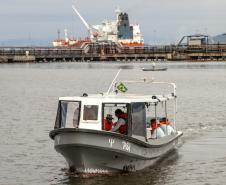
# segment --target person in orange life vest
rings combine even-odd
[[[156,122],[158,121],[155,119],[151,119],[151,125],[150,123],[151,129],[151,138],[154,139],[164,137],[165,135],[163,131],[160,127],[160,124]]]
[[[118,132],[122,134],[126,134],[127,130],[127,128],[126,123],[128,118],[128,114],[124,113],[121,109],[117,109],[115,112],[115,115],[118,119],[111,131],[116,132]]]
[[[153,134],[154,130],[158,128],[159,126],[159,124],[158,124],[156,119],[151,119],[150,122],[151,134]]]
[[[104,120],[104,128],[106,131],[110,131],[111,130],[113,126],[113,121],[112,123],[113,118],[111,114],[107,114],[106,118]]]
[[[160,124],[162,124],[169,125],[170,123],[168,119],[169,118],[164,117],[160,119]]]
[[[167,132],[167,125],[169,125],[169,122],[167,118],[165,117],[164,117],[160,119],[160,126],[162,130],[163,130],[166,135],[168,135]]]
[[[170,135],[174,133],[175,133],[175,131],[171,125],[169,124],[171,124],[168,119],[169,118],[163,117],[160,121],[160,126],[166,135]]]

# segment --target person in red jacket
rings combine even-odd
[[[112,123],[113,118],[111,114],[107,114],[106,118],[104,120],[104,129],[107,131],[111,131],[111,130],[113,126],[113,121]]]
[[[128,114],[124,113],[121,109],[117,109],[115,112],[115,115],[118,119],[111,131],[115,132],[119,132],[121,134],[126,134],[127,130],[127,125],[126,125],[128,117]]]

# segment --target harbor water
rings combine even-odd
[[[157,66],[168,67],[167,71],[143,72],[141,67],[148,67],[152,64],[142,63],[106,63],[50,63],[28,64],[0,64],[0,100],[1,104],[0,111],[0,185],[20,185],[29,184],[36,185],[40,184],[89,185],[93,184],[98,185],[134,184],[139,185],[185,185],[189,184],[202,185],[219,185],[225,184],[226,180],[226,63],[166,63],[156,64]],[[165,157],[156,165],[141,171],[127,174],[118,175],[110,177],[100,177],[84,179],[80,178],[68,173],[67,164],[62,156],[54,150],[54,143],[49,137],[49,132],[53,129],[58,101],[58,96],[66,96],[81,95],[85,92],[88,93],[106,92],[112,80],[119,68],[123,69],[119,75],[119,79],[139,79],[143,77],[156,79],[158,81],[168,81],[177,83],[178,107],[177,126],[178,130],[182,130],[184,134],[180,142],[180,146],[177,151],[172,152]],[[139,91],[145,93],[145,89],[139,87]]]

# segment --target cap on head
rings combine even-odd
[[[114,119],[113,118],[111,114],[107,114],[106,119],[110,120]]]

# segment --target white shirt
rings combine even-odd
[[[121,126],[126,124],[125,120],[121,118],[119,118],[117,122],[115,127],[114,128],[113,127],[111,131],[115,132],[116,130],[117,132],[120,127]]]
[[[175,131],[173,127],[169,125],[167,125],[167,133],[168,135],[175,134]]]
[[[155,129],[151,136],[152,139],[155,139],[164,137],[165,135],[162,129],[160,128],[156,128],[158,129]]]

